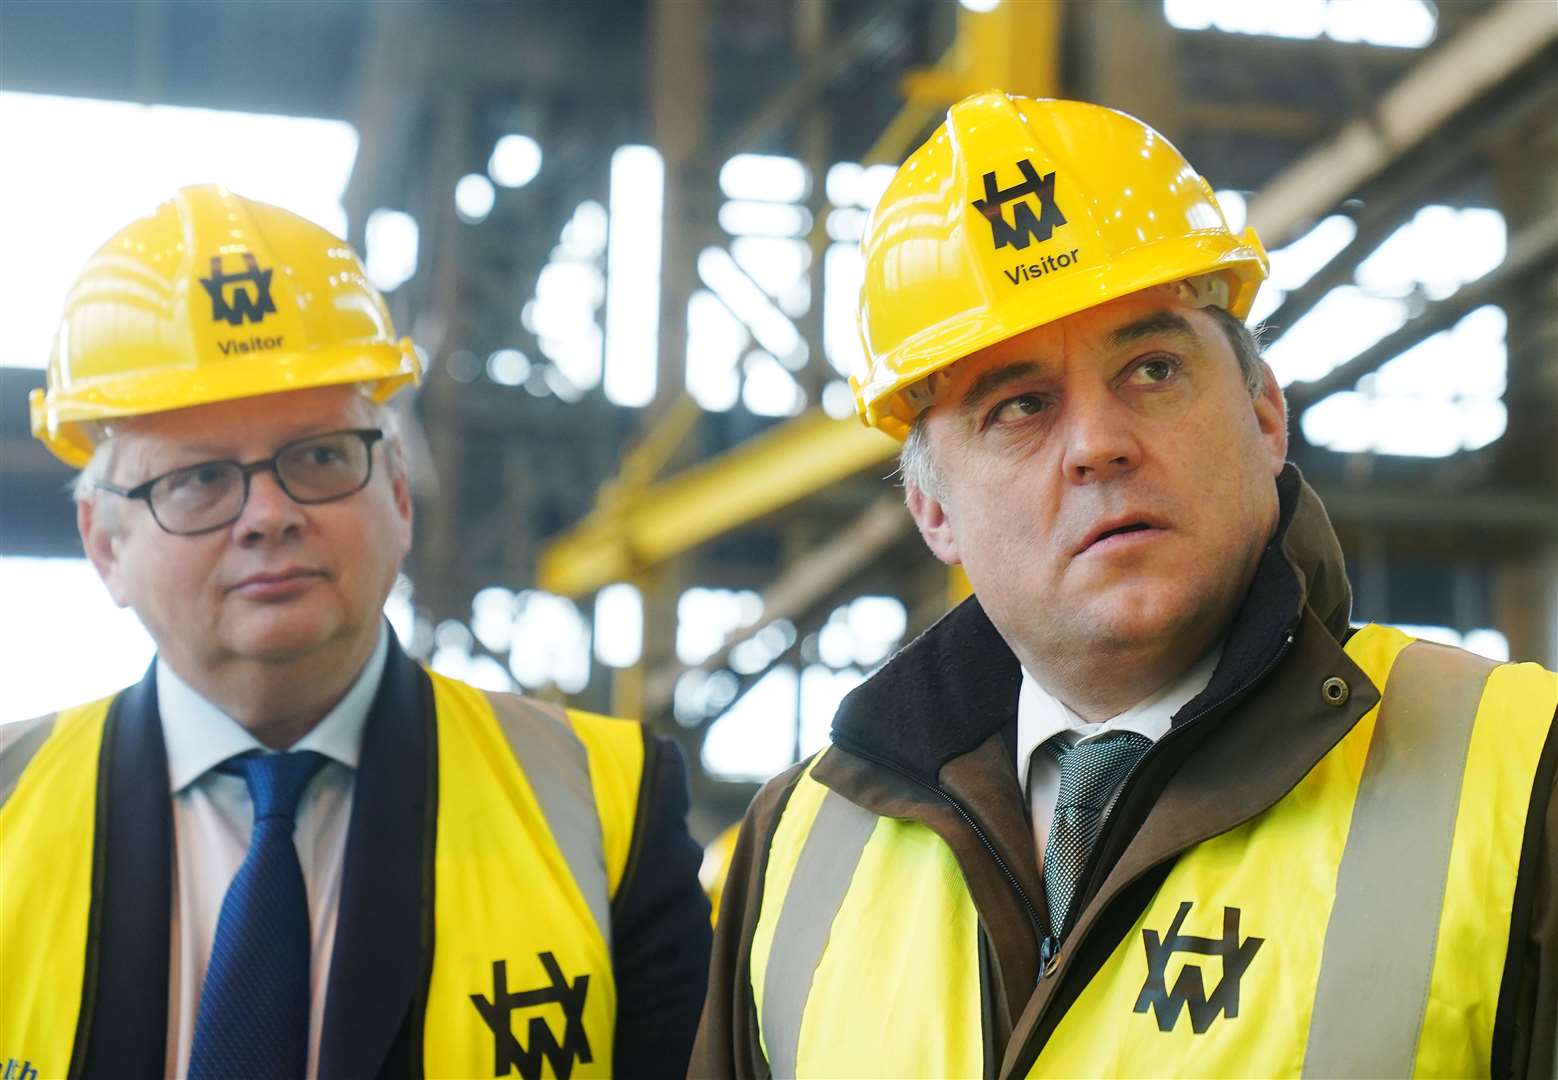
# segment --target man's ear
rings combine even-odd
[[[1269,365],[1262,361],[1264,376],[1262,388],[1253,401],[1260,434],[1267,447],[1273,475],[1280,475],[1285,464],[1288,446],[1288,418],[1286,402],[1280,385]]]
[[[408,556],[412,545],[414,516],[414,506],[408,469],[402,467],[392,471],[392,494],[397,514],[402,521],[401,536],[402,549],[400,555],[402,560]]]
[[[948,565],[957,565],[961,562],[955,533],[952,526],[948,504],[932,497],[911,482],[906,485],[906,504],[913,519],[930,551],[939,560]]]
[[[77,523],[85,554],[99,574],[116,604],[121,607],[128,607],[129,599],[124,590],[120,557],[121,540],[114,513],[101,510],[93,499],[89,498],[77,502]]]

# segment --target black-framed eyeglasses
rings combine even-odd
[[[241,516],[248,499],[251,477],[258,472],[272,472],[282,490],[296,503],[314,505],[342,499],[364,488],[372,477],[373,445],[385,436],[381,429],[350,429],[311,436],[282,445],[269,459],[246,463],[230,460],[201,462],[166,473],[127,489],[100,482],[95,487],[126,498],[145,500],[157,525],[170,534],[187,536],[211,532],[231,524]]]

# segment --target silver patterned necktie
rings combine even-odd
[[[1043,857],[1043,877],[1051,934],[1059,940],[1087,862],[1099,835],[1103,815],[1129,772],[1152,745],[1151,739],[1132,731],[1114,731],[1074,745],[1057,736],[1044,743],[1042,748],[1058,763],[1060,774],[1055,810]]]

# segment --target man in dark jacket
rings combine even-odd
[[[1551,1075],[1558,1005],[1558,748],[1551,737],[1558,678],[1534,665],[1497,665],[1375,625],[1352,630],[1341,552],[1318,499],[1286,459],[1286,404],[1243,323],[1267,266],[1257,237],[1232,235],[1206,184],[1157,132],[1111,109],[987,93],[965,100],[897,173],[867,227],[861,317],[868,367],[853,383],[862,418],[901,439],[908,506],[933,554],[966,570],[975,593],[848,696],[834,721],[833,746],[770,782],[750,808],[723,895],[711,982],[691,1072],[698,1076]]]
[[[0,1054],[6,1078],[73,1076],[288,1077],[681,1076],[706,981],[709,930],[678,753],[639,725],[480,690],[421,668],[400,650],[381,610],[411,541],[411,495],[401,447],[383,401],[421,373],[411,342],[395,338],[385,306],[345,243],[297,216],[214,187],[188,188],[111,239],[87,266],[68,301],[46,389],[33,397],[34,432],[63,460],[84,470],[76,491],[83,546],[117,602],[135,609],[159,647],[145,679],[113,697],[0,730]]]

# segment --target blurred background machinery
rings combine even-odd
[[[1138,115],[1172,138],[1213,184],[1233,224],[1253,223],[1273,253],[1273,274],[1255,311],[1292,410],[1293,457],[1327,501],[1347,553],[1357,620],[1389,620],[1496,656],[1558,661],[1558,10],[1546,0],[567,0],[321,3],[4,2],[0,14],[0,580],[0,660],[8,690],[1,723],[134,679],[152,650],[132,616],[114,610],[80,556],[63,468],[27,435],[26,391],[42,383],[54,318],[78,266],[116,227],[186,183],[214,180],[305,214],[349,237],[426,355],[431,377],[405,410],[417,468],[418,544],[386,611],[416,656],[475,683],[563,697],[587,708],[645,717],[680,740],[691,766],[695,833],[708,840],[738,815],[759,781],[822,744],[839,698],[964,591],[921,547],[891,476],[895,445],[853,421],[845,378],[855,358],[856,239],[891,169],[963,94],[986,88],[1091,99]]]

